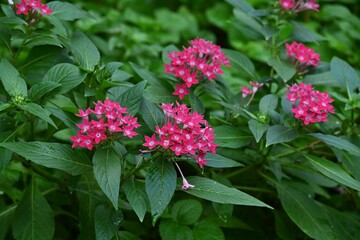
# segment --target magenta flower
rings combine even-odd
[[[16,8],[17,9],[16,14],[21,14],[28,15],[29,10],[30,11],[39,13],[42,15],[50,15],[53,11],[51,8],[50,10],[47,4],[43,4],[42,5],[41,0],[20,0],[22,1],[18,4],[15,4]]]
[[[280,4],[283,10],[289,10],[296,13],[307,10],[319,11],[319,4],[316,3],[316,0],[280,0]]]
[[[299,73],[304,73],[308,71],[308,67],[312,66],[317,67],[320,61],[320,55],[317,53],[312,49],[307,47],[304,44],[300,43],[294,42],[290,44],[286,43],[285,42],[287,56],[288,55],[289,56],[296,68]]]

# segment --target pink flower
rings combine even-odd
[[[246,95],[252,94],[253,91],[252,90],[247,88],[247,86],[244,86],[240,88],[240,89],[242,93],[242,98],[246,98],[248,96]]]
[[[17,8],[16,14],[21,14],[28,15],[28,13],[29,11],[43,15],[50,15],[53,11],[51,8],[50,10],[47,4],[42,4],[40,0],[21,0],[20,4],[16,4],[16,10]]]
[[[183,49],[183,51],[169,53],[168,56],[171,60],[170,64],[165,64],[165,72],[170,73],[182,80],[184,83],[181,85],[176,85],[176,88],[173,94],[179,96],[180,100],[189,93],[185,88],[189,88],[199,83],[200,80],[206,78],[211,81],[215,78],[217,74],[222,74],[221,65],[230,66],[230,63],[223,53],[220,47],[210,42],[200,38],[190,41],[191,46]]]
[[[98,101],[95,105],[94,109],[89,108],[85,111],[79,109],[79,114],[76,114],[76,116],[82,117],[82,122],[77,125],[80,131],[78,132],[76,136],[71,136],[70,139],[73,143],[72,148],[79,146],[88,148],[90,150],[94,147],[92,146],[99,144],[103,141],[110,139],[116,139],[122,135],[131,138],[137,135],[133,130],[141,125],[137,123],[137,118],[133,118],[132,116],[126,115],[127,111],[127,108],[122,108],[118,102],[114,102],[108,99],[107,98],[104,102]],[[95,114],[96,118],[92,117],[91,114]]]
[[[304,44],[300,43],[294,42],[290,44],[286,43],[285,42],[286,51],[289,57],[292,61],[293,63],[296,67],[298,72],[300,73],[304,73],[307,71],[308,67],[312,66],[317,67],[320,61],[320,55],[317,53],[312,49],[307,47]]]
[[[285,10],[292,9],[295,5],[294,0],[282,0],[280,1],[282,8],[287,9]]]
[[[316,4],[316,0],[280,0],[280,4],[283,9],[285,10],[289,10],[295,13],[296,13],[307,10],[319,11],[319,4]]]
[[[27,15],[29,10],[31,9],[27,4],[25,0],[21,0],[20,4],[15,4],[15,5],[17,9],[16,14],[19,14],[17,15],[22,14]]]
[[[182,178],[183,183],[182,188],[183,190],[187,190],[189,188],[194,188],[195,186],[188,183],[188,181],[184,178],[186,177]]]
[[[321,122],[327,122],[327,114],[334,113],[334,109],[331,104],[334,100],[330,98],[327,92],[323,93],[319,91],[312,88],[311,84],[307,84],[301,83],[300,85],[294,84],[288,87],[286,98],[291,102],[293,106],[292,111],[295,117],[303,121],[306,126],[310,123]]]
[[[189,156],[195,159],[201,168],[206,164],[205,156],[206,152],[210,152],[215,153],[217,145],[214,142],[214,131],[208,124],[206,120],[204,120],[204,116],[196,112],[191,113],[189,108],[187,108],[185,104],[178,104],[174,107],[173,104],[162,104],[161,107],[166,113],[171,113],[168,117],[167,123],[161,127],[156,125],[156,131],[151,137],[145,136],[145,143],[142,145],[149,148],[150,150],[157,147],[161,150],[171,153],[175,156]]]

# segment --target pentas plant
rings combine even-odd
[[[145,135],[145,143],[142,145],[149,148],[150,150],[155,149],[160,149],[164,150],[172,155],[172,157],[179,156],[193,157],[202,169],[207,162],[205,158],[207,152],[211,152],[215,155],[217,144],[214,143],[214,131],[208,124],[203,115],[196,112],[191,113],[189,108],[184,104],[176,103],[176,107],[172,104],[163,104],[161,106],[167,119],[167,123],[161,127],[156,125],[156,132],[150,137]]]
[[[246,86],[240,87],[240,92],[241,90],[242,96],[240,106],[244,105],[243,104],[244,99],[249,95],[251,94],[251,96],[247,103],[246,103],[245,107],[249,106],[249,105],[252,101],[255,95],[259,88],[263,86],[265,84],[261,83],[257,83],[252,81],[250,81],[250,83],[252,87],[252,89],[250,89]]]
[[[69,138],[73,141],[72,148],[79,146],[92,150],[93,146],[99,144],[103,141],[108,139],[113,142],[123,136],[131,138],[138,134],[132,130],[141,126],[137,123],[137,118],[126,114],[127,113],[127,109],[120,106],[119,102],[114,102],[108,99],[104,100],[104,102],[98,101],[95,105],[94,109],[89,108],[84,111],[80,109],[79,112],[76,116],[82,117],[82,122],[76,125],[79,127],[79,131],[76,136],[72,136]]]
[[[20,15],[21,14],[28,15],[30,16],[39,14],[42,15],[50,15],[53,11],[53,10],[49,8],[47,4],[42,4],[41,0],[21,0],[21,2],[16,4],[15,3],[16,9],[16,14]]]
[[[189,88],[199,83],[203,79],[213,80],[218,74],[222,74],[221,65],[230,66],[229,58],[226,58],[220,47],[209,41],[199,38],[190,41],[191,46],[183,49],[181,52],[174,52],[167,54],[171,61],[170,64],[165,64],[165,72],[170,73],[182,80],[183,84],[176,84],[173,95],[179,96],[180,99],[189,94]]]
[[[299,74],[303,74],[307,72],[309,69],[309,67],[317,67],[320,61],[320,54],[316,53],[312,48],[306,47],[304,44],[300,43],[294,42],[290,44],[289,43],[285,43],[286,48],[286,52],[296,69]]]
[[[280,4],[282,9],[287,10],[289,10],[295,13],[301,12],[307,10],[319,11],[319,4],[316,3],[316,0],[280,0]]]
[[[335,100],[329,97],[329,95],[327,92],[323,93],[319,91],[314,89],[311,84],[300,83],[300,85],[294,84],[288,87],[286,95],[287,99],[292,103],[292,112],[294,113],[295,117],[303,121],[306,126],[310,123],[321,122],[328,122],[328,114],[334,113],[334,108],[331,103]]]

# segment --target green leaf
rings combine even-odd
[[[259,142],[261,138],[266,131],[269,127],[269,125],[262,123],[258,122],[257,120],[251,119],[248,123],[250,131],[251,131],[255,138],[256,142]]]
[[[57,126],[49,116],[50,115],[49,111],[48,111],[40,106],[40,105],[33,103],[25,103],[23,104],[19,104],[18,107],[25,111],[26,111],[42,119],[47,122],[53,126],[57,129]]]
[[[77,149],[72,149],[69,145],[65,144],[54,143],[38,142],[8,142],[6,143],[0,143],[0,145],[12,151],[21,156],[34,162],[35,163],[46,167],[58,169],[62,170],[72,175],[78,175],[92,170],[92,166],[90,161],[87,156],[84,152]]]
[[[77,86],[85,80],[86,74],[82,73],[78,67],[72,64],[66,63],[61,63],[56,65],[49,69],[49,70],[45,75],[42,81],[43,82],[52,82],[57,83],[62,85],[53,93],[61,94],[65,93],[71,90]]]
[[[138,181],[133,177],[129,178],[124,184],[124,188],[126,197],[140,220],[142,223],[148,208],[148,201],[145,189],[145,185],[142,183]]]
[[[233,212],[234,206],[233,204],[222,204],[214,202],[212,202],[212,205],[215,211],[221,220],[225,223],[227,223],[231,217]]]
[[[204,104],[203,103],[199,97],[195,95],[193,90],[191,88],[189,96],[190,104],[192,111],[195,111],[201,114],[204,114],[205,110]]]
[[[93,71],[95,66],[99,63],[100,59],[100,54],[98,50],[91,40],[83,33],[82,32],[78,30],[74,32],[71,42],[71,53],[72,53],[74,57],[76,62],[80,65],[80,67],[86,71]]]
[[[30,99],[34,101],[39,99],[45,95],[46,94],[58,87],[62,85],[61,84],[54,82],[46,81],[42,81],[32,86],[29,90],[28,94]]]
[[[171,220],[162,220],[159,227],[161,239],[164,240],[193,240],[193,235],[191,229],[187,226],[182,225]]]
[[[48,35],[38,35],[33,37],[26,43],[26,47],[32,48],[36,46],[52,45],[60,47],[62,47],[62,43],[61,42],[56,36]]]
[[[133,234],[129,232],[125,231],[119,231],[117,237],[118,235],[118,239],[123,240],[140,240],[140,238]]]
[[[237,9],[234,9],[234,15],[237,20],[238,20],[241,27],[247,28],[249,30],[256,32],[256,33],[261,35],[267,40],[272,36],[268,34],[263,25],[254,18],[245,12]]]
[[[333,150],[339,162],[341,162],[348,170],[351,174],[356,180],[360,181],[360,161],[358,161],[358,157],[356,157],[353,155],[352,155],[345,151],[338,150],[334,149],[336,150]]]
[[[7,60],[6,59],[2,59],[0,63],[0,78],[6,91],[12,96],[21,96],[26,97],[27,95],[27,86],[25,80],[21,78],[19,73],[17,69]]]
[[[6,240],[7,233],[11,224],[13,221],[14,213],[16,209],[17,205],[18,204],[14,204],[6,206],[6,208],[1,208],[0,211],[0,240]]]
[[[268,59],[268,65],[272,67],[282,79],[285,83],[286,82],[292,78],[295,75],[296,71],[295,67],[290,63],[288,61],[284,61],[282,60],[278,57],[272,57]]]
[[[298,137],[298,133],[295,129],[282,126],[283,125],[273,125],[268,128],[266,136],[266,147],[270,146],[269,145],[286,142],[292,141]]]
[[[238,148],[246,145],[252,140],[252,136],[250,136],[239,129],[231,126],[219,126],[214,128],[215,134],[215,140],[216,144],[220,147],[234,148]]]
[[[172,209],[172,218],[177,222],[180,224],[187,225],[193,224],[198,221],[202,213],[203,209],[203,208],[200,202],[196,200],[190,199],[186,199],[188,200],[181,200],[175,203]]]
[[[144,89],[147,82],[146,81],[142,81],[134,86],[127,90],[118,97],[117,100],[120,104],[122,107],[126,107],[128,109],[128,113],[131,115],[135,115],[139,110],[141,106],[143,98]]]
[[[193,230],[194,240],[225,240],[225,237],[220,227],[219,227],[215,224],[209,220],[205,220],[201,222],[197,224],[196,224]]]
[[[95,177],[100,187],[107,197],[108,197],[117,211],[118,207],[118,203],[120,185],[121,167],[121,162],[119,158],[112,148],[107,148],[105,149],[98,149],[95,153],[92,159],[93,159],[94,166],[93,169]]]
[[[111,79],[111,81],[114,82],[119,82],[127,80],[133,76],[134,75],[132,75],[127,72],[121,70],[117,70],[112,74]]]
[[[342,86],[336,79],[331,71],[325,71],[327,72],[323,72],[316,74],[306,74],[303,80],[304,83],[311,84],[315,86],[317,85],[322,86],[340,87]]]
[[[207,153],[205,158],[207,161],[207,162],[206,166],[210,167],[219,168],[223,168],[240,167],[244,165],[231,159],[217,154]]]
[[[163,126],[165,121],[163,111],[158,108],[160,107],[157,107],[151,102],[145,98],[143,98],[141,102],[140,111],[141,114],[146,124],[149,128],[150,130],[155,131],[156,126]]]
[[[166,64],[170,64],[171,61],[169,57],[168,58],[168,54],[174,52],[178,52],[179,50],[175,45],[171,44],[172,45],[169,45],[163,48],[162,53],[162,61]]]
[[[55,231],[54,217],[51,209],[48,203],[37,188],[33,180],[26,190],[23,196],[16,209],[14,218],[13,223],[13,234],[15,239],[24,240],[28,239],[35,240],[45,240],[52,239]]]
[[[355,89],[358,88],[360,89],[360,80],[357,73],[355,69],[351,67],[348,63],[341,59],[336,57],[333,57],[330,63],[331,72],[335,77],[339,85],[346,89],[348,94],[349,99],[352,99]]]
[[[53,10],[53,13],[48,17],[55,17],[61,19],[61,20],[72,21],[76,19],[83,18],[88,18],[90,15],[88,13],[74,5],[67,2],[53,1],[48,3],[48,7]]]
[[[0,147],[0,157],[1,155],[0,162],[0,172],[7,167],[10,161],[12,156],[12,152],[10,150],[3,147]]]
[[[153,219],[153,223],[155,223],[165,209],[169,203],[173,195],[176,188],[176,181],[177,175],[172,162],[160,159],[153,162],[148,171],[145,178],[145,182],[146,192],[150,201],[151,211]]]
[[[284,184],[278,184],[277,188],[282,205],[288,215],[295,224],[304,232],[311,237],[315,239],[324,240],[334,239],[334,233],[330,226],[329,220],[324,213],[320,208],[316,201],[312,199],[307,195],[293,189],[289,187]]]
[[[152,85],[159,85],[161,81],[155,74],[151,72],[146,69],[141,67],[134,63],[130,62],[130,65],[133,69],[142,79],[147,81]]]
[[[105,240],[112,239],[113,237],[116,233],[119,227],[119,223],[121,222],[117,213],[110,208],[103,205],[100,205],[96,207],[94,214],[96,239],[99,240]]]
[[[11,104],[9,103],[3,103],[1,104],[0,105],[0,112],[6,109],[11,107]]]
[[[269,111],[274,110],[275,110],[278,104],[278,98],[276,95],[272,94],[268,94],[261,98],[259,105],[259,109],[262,114],[267,115]]]
[[[200,177],[194,176],[186,177],[189,183],[195,186],[194,188],[188,188],[185,192],[191,195],[211,201],[226,204],[244,205],[251,206],[265,207],[272,208],[272,207],[249,195],[234,188],[231,188],[226,186],[207,178]]]
[[[299,23],[294,21],[291,21],[291,22],[294,26],[294,30],[291,35],[292,38],[300,42],[313,42],[318,43],[318,41],[323,41],[327,39],[325,38],[319,34],[308,30],[308,29]]]
[[[80,119],[73,114],[62,110],[62,109],[50,107],[45,108],[52,113],[55,117],[59,119],[68,127],[72,129],[75,134],[79,129],[77,126],[77,122],[78,123]]]
[[[358,191],[360,191],[360,182],[358,181],[353,178],[338,165],[335,163],[325,159],[310,155],[305,155],[305,156],[310,162],[312,166],[327,177],[341,184],[345,185]]]
[[[241,53],[238,51],[226,49],[223,49],[224,54],[225,52],[226,57],[230,59],[231,66],[236,67],[234,68],[239,68],[248,75],[249,78],[255,80],[253,79],[257,79],[255,67],[251,60],[245,55]]]
[[[308,134],[326,143],[327,145],[338,148],[339,149],[344,150],[355,156],[356,156],[360,157],[360,148],[347,140],[336,136],[323,134],[319,133],[315,133],[311,134]]]

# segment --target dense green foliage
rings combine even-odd
[[[279,1],[255,0],[198,1],[186,0],[106,0],[102,1],[52,1],[47,4],[53,12],[31,21],[31,15],[16,14],[15,4],[1,3],[0,24],[0,240],[5,239],[162,239],[166,240],[189,239],[201,240],[212,239],[360,239],[360,81],[359,77],[360,55],[360,7],[357,0],[336,1],[320,0],[319,12],[309,10],[297,13],[281,10]],[[170,155],[168,151],[148,151],[144,138],[153,134],[157,126],[163,126],[167,121],[160,104],[181,102],[203,116],[214,130],[216,153],[206,153],[207,164],[202,168],[190,157]],[[170,64],[168,53],[182,50],[194,38],[202,38],[219,45],[231,64],[212,81],[203,81],[190,89],[190,93],[181,100],[172,94],[179,79],[164,72],[164,64]],[[127,113],[135,117],[141,126],[135,129],[137,136],[102,142],[91,149],[73,147],[70,137],[76,135],[81,118],[74,115],[108,98],[127,108]],[[330,93],[335,112],[327,116],[327,121],[307,124],[295,117],[285,92],[294,83],[312,84],[318,91]],[[320,54],[321,63],[302,72],[287,58],[285,44],[296,41],[303,43]],[[251,87],[250,81],[263,84],[252,97],[243,97],[240,87]],[[192,187],[182,190],[184,176]]]

